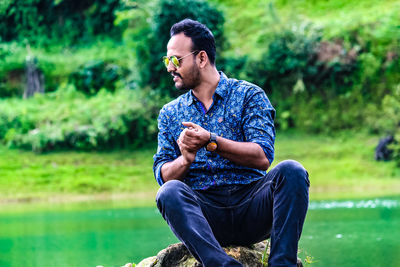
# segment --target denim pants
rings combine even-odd
[[[296,266],[297,258],[298,243],[301,233],[308,206],[308,195],[309,181],[307,172],[299,162],[288,160],[280,163],[257,181],[244,185],[226,185],[204,190],[193,190],[184,183],[178,180],[167,181],[159,190],[156,199],[157,205],[162,215],[174,233],[188,249],[194,257],[206,267],[233,266],[242,266],[239,262],[227,255],[221,246],[234,245],[247,246],[271,237],[271,249],[268,263],[268,267],[285,266]]]

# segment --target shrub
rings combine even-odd
[[[96,60],[88,62],[79,68],[69,76],[69,82],[73,84],[78,90],[88,95],[92,95],[96,94],[99,90],[103,88],[111,92],[115,91],[116,87],[116,83],[125,76],[126,76],[128,71],[123,69],[117,65],[104,62],[103,60]]]
[[[0,138],[11,147],[30,149],[39,152],[60,149],[75,149],[80,150],[97,149],[107,149],[130,146],[140,146],[155,140],[157,131],[157,125],[156,120],[162,101],[157,97],[148,93],[135,90],[118,90],[113,94],[103,90],[93,97],[88,98],[69,87],[58,92],[42,95],[37,95],[33,98],[25,100],[11,99],[0,102]]]
[[[391,93],[387,94],[383,99],[381,105],[373,105],[371,104],[367,106],[367,111],[366,113],[367,117],[366,121],[369,129],[374,133],[384,137],[389,136],[394,136],[394,143],[390,145],[389,149],[393,150],[393,158],[397,163],[400,167],[400,84],[397,84],[392,88]]]
[[[0,37],[5,41],[10,41],[15,40],[22,41],[26,40],[30,43],[47,43],[53,39],[65,41],[67,43],[76,43],[77,41],[90,40],[95,36],[101,34],[111,34],[116,31],[113,23],[115,18],[115,12],[119,7],[119,0],[91,0],[87,1],[51,0],[24,0],[6,1],[7,2],[0,4]]]
[[[355,48],[348,50],[339,42],[322,41],[322,30],[307,22],[286,22],[271,32],[265,37],[259,37],[267,43],[260,58],[249,58],[241,71],[242,75],[252,82],[259,85],[266,91],[275,107],[278,111],[276,125],[282,128],[297,127],[319,131],[330,125],[324,122],[333,118],[325,112],[333,99],[338,99],[352,88],[353,80],[348,78],[357,70],[357,54]],[[306,116],[304,113],[314,113]]]

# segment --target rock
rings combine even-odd
[[[136,264],[136,266],[134,267],[143,267],[154,266],[151,264],[154,264],[157,260],[157,256],[151,256],[153,257],[149,257],[141,261],[140,263]],[[126,267],[133,267],[131,266],[123,266]]]
[[[392,155],[393,151],[388,148],[388,145],[392,144],[395,141],[393,136],[387,136],[387,137],[380,139],[378,144],[375,150],[375,160],[380,161],[378,160],[383,160],[385,161],[390,160]]]
[[[136,267],[200,267],[202,266],[190,253],[185,246],[181,243],[176,243],[178,244],[173,244],[162,250],[155,256],[147,258],[141,261]],[[260,267],[267,266],[262,264],[263,254],[265,253],[266,243],[265,241],[256,244],[250,247],[236,246],[232,246],[224,248],[225,252],[243,264],[244,267]],[[300,259],[298,259],[297,267],[301,267],[303,266]],[[266,263],[269,252],[269,248],[265,256],[265,261]]]

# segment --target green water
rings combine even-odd
[[[177,241],[155,208],[118,208],[107,205],[102,208],[98,206],[82,207],[78,210],[55,206],[37,209],[18,207],[18,209],[0,212],[0,266],[104,266],[120,266],[128,262],[137,262],[143,258],[154,255],[169,244]],[[366,201],[311,202],[300,244],[301,250],[300,256],[311,255],[316,262],[309,266],[394,266],[400,266],[400,199],[377,199]]]

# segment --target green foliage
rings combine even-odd
[[[384,0],[378,4],[371,0],[365,0],[370,7],[355,1],[326,1],[276,0],[268,4],[257,0],[241,1],[211,0],[206,2],[199,0],[178,1],[166,0],[125,0],[115,6],[116,1],[87,1],[78,5],[76,1],[44,0],[14,1],[0,1],[0,34],[3,41],[12,39],[17,41],[0,44],[0,97],[21,96],[24,86],[24,64],[27,53],[25,38],[31,45],[31,50],[45,76],[46,92],[54,91],[62,84],[69,82],[87,95],[93,95],[98,91],[108,90],[112,91],[125,87],[129,81],[134,89],[140,80],[141,88],[149,86],[157,93],[173,95],[176,91],[160,60],[165,53],[171,24],[186,17],[200,20],[212,29],[218,42],[217,67],[233,77],[248,80],[264,88],[277,111],[276,125],[282,129],[295,127],[309,131],[331,133],[345,129],[367,129],[375,133],[395,133],[396,120],[388,119],[392,111],[397,109],[397,96],[393,93],[400,80],[400,67],[399,54],[400,32],[398,22],[399,7],[394,1]],[[15,122],[28,132],[36,128],[36,119],[28,115],[21,122],[19,117],[6,123],[6,127],[0,131],[4,137],[10,128],[19,129]],[[26,134],[21,129],[7,133],[7,142],[13,139],[18,134]],[[122,42],[111,33],[119,29],[125,29]],[[224,11],[225,16],[213,6],[211,1]],[[103,33],[112,34],[109,38],[102,38]],[[385,121],[386,125],[379,126],[377,121]],[[16,26],[4,28],[14,22]]]
[[[217,48],[217,53],[220,52],[224,45],[223,25],[224,21],[223,14],[207,2],[202,0],[157,0],[154,4],[157,8],[150,15],[150,22],[147,27],[143,27],[138,31],[133,32],[131,38],[135,40],[135,46],[137,61],[137,66],[140,74],[142,86],[148,86],[160,90],[161,94],[174,95],[176,91],[173,85],[170,75],[166,72],[165,67],[162,63],[161,58],[165,55],[167,43],[170,38],[170,29],[173,24],[185,18],[191,18],[207,25],[213,33],[216,40]],[[146,8],[144,7],[142,12],[146,13]]]
[[[131,50],[123,44],[115,43],[115,41],[109,38],[97,40],[96,45],[84,47],[67,48],[61,45],[53,45],[48,48],[31,47],[31,55],[37,58],[39,68],[43,71],[45,78],[45,91],[50,92],[55,91],[60,85],[68,81],[72,73],[81,71],[89,62],[95,62],[100,61],[104,62],[106,69],[113,69],[110,74],[116,73],[118,76],[118,81],[112,83],[117,87],[121,87],[118,85],[125,80],[129,82],[136,79],[133,75],[135,68],[134,56]],[[10,43],[3,43],[0,47],[4,47],[6,53],[4,57],[0,59],[0,97],[21,96],[25,86],[25,61],[28,54],[27,48],[16,42]],[[103,77],[102,80],[111,78]]]
[[[0,6],[0,38],[4,41],[10,41],[14,40],[25,41],[29,43],[49,43],[49,39],[62,40],[67,43],[72,43],[77,41],[88,40],[99,34],[109,34],[115,32],[114,24],[115,12],[119,7],[119,0],[99,0],[81,1],[75,0],[71,1],[63,0],[17,0],[4,3]]]
[[[266,245],[262,255],[261,262],[261,263],[263,267],[267,267],[268,266],[268,262],[270,246],[270,241],[268,238],[266,241]]]
[[[247,36],[254,41],[251,46],[253,50],[246,57],[240,54],[242,50],[236,49],[239,53],[229,53],[230,57],[225,59],[223,68],[229,75],[248,80],[263,87],[277,111],[276,125],[283,129],[294,127],[310,131],[329,133],[334,131],[352,128],[357,129],[364,128],[369,115],[374,114],[364,106],[380,107],[382,99],[391,92],[390,88],[398,83],[400,66],[398,50],[400,40],[398,26],[399,7],[386,11],[387,15],[373,22],[351,17],[345,19],[357,21],[357,27],[339,25],[340,32],[336,31],[336,35],[332,35],[331,26],[312,22],[303,16],[293,15],[289,18],[282,6],[288,6],[280,0],[275,2],[279,10],[272,4],[266,5],[253,0],[247,3],[252,12],[241,14],[232,19],[233,23],[245,17],[251,21],[255,19],[249,13],[262,14],[258,28],[253,25],[247,28],[256,27],[256,36]],[[314,1],[323,8],[326,3],[322,1]],[[299,8],[307,3],[294,1]],[[228,13],[235,9],[227,7]],[[350,15],[353,11],[347,10]],[[241,30],[246,34],[246,29]]]
[[[250,79],[258,83],[270,93],[276,92],[280,92],[280,97],[285,98],[291,95],[293,87],[299,79],[305,79],[311,76],[316,76],[318,68],[315,63],[316,57],[317,47],[321,38],[321,34],[317,29],[313,28],[311,24],[297,26],[293,25],[283,26],[280,30],[270,36],[271,39],[265,49],[260,59],[253,60],[249,62],[247,71]]]
[[[314,259],[315,258],[309,255],[308,254],[304,260],[305,264],[306,267],[307,267],[316,262],[318,262]]]
[[[389,147],[393,152],[392,157],[399,167],[400,165],[400,83],[393,87],[391,94],[385,95],[382,102],[382,106],[378,108],[370,105],[369,110],[370,114],[368,122],[370,127],[372,131],[381,134],[382,136],[386,136],[390,135],[394,137],[394,142]]]
[[[81,91],[87,95],[91,95],[96,94],[99,90],[103,88],[111,92],[115,91],[117,82],[126,76],[127,70],[124,71],[122,68],[115,64],[106,63],[102,60],[96,60],[94,61],[90,61],[88,62],[70,75],[69,82],[73,84],[77,90]]]
[[[225,68],[228,73],[246,79],[260,86],[265,90],[278,111],[277,126],[284,129],[291,127],[307,128],[319,131],[328,126],[322,119],[309,116],[306,121],[299,118],[298,109],[305,108],[300,103],[310,107],[307,102],[312,101],[318,103],[317,107],[313,106],[314,110],[310,108],[305,109],[307,113],[314,112],[320,105],[323,111],[333,98],[338,98],[347,93],[351,88],[353,80],[349,78],[357,71],[356,56],[356,48],[346,51],[342,44],[325,41],[322,41],[322,29],[316,27],[308,22],[300,22],[282,23],[278,19],[270,21],[265,27],[270,30],[260,37],[260,42],[266,44],[263,52],[259,58],[249,58],[241,57],[235,60],[226,60]],[[308,128],[307,120],[311,122]],[[320,112],[317,116],[324,116]]]
[[[3,60],[8,53],[4,44],[0,43],[0,60]]]
[[[0,137],[11,147],[19,147],[33,150],[38,152],[59,149],[76,149],[81,150],[113,148],[131,146],[140,146],[155,138],[157,132],[156,119],[160,106],[160,99],[141,92],[129,90],[120,90],[113,94],[103,91],[90,99],[74,91],[73,88],[68,87],[64,90],[60,90],[56,93],[44,95],[37,95],[32,99],[22,101],[15,99],[0,102]]]

